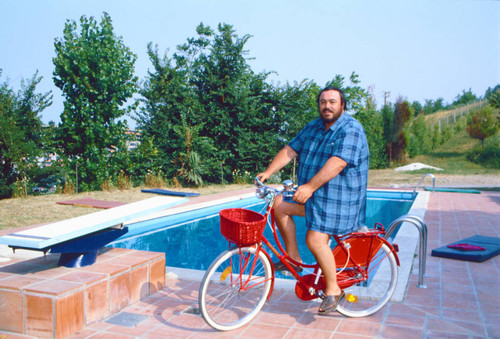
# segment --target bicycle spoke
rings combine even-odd
[[[236,248],[222,254],[214,262],[207,271],[200,287],[199,303],[202,314],[206,321],[213,327],[220,330],[227,330],[237,328],[250,321],[262,307],[269,292],[272,281],[272,269],[266,256],[261,251],[256,255],[256,249],[251,247],[240,249]]]
[[[357,317],[367,316],[376,312],[386,304],[390,299],[396,286],[397,278],[397,264],[394,255],[391,251],[388,246],[384,244],[368,265],[369,273],[369,277],[368,281],[359,283],[344,289],[347,297],[343,298],[339,304],[338,311],[346,316]]]

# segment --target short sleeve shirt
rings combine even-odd
[[[334,178],[314,192],[313,196],[305,203],[306,224],[309,229],[328,234],[346,234],[355,230],[364,222],[365,216],[367,184],[369,161],[369,151],[365,133],[361,124],[347,113],[343,113],[335,123],[326,131],[322,120],[318,119],[311,122],[299,132],[289,145],[299,156],[298,174],[298,185],[306,184],[324,165],[329,158],[336,156],[347,162],[347,166]]]

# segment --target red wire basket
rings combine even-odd
[[[220,226],[222,235],[229,241],[238,245],[248,245],[256,243],[260,241],[267,221],[265,216],[257,212],[251,210],[240,208],[223,209],[219,212],[220,218]]]

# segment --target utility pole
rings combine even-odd
[[[388,103],[388,99],[390,95],[390,92],[389,91],[385,91],[384,94],[384,105],[386,106]]]

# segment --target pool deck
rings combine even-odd
[[[500,338],[500,256],[479,263],[433,257],[430,254],[432,249],[477,234],[500,238],[500,192],[483,192],[479,194],[437,192],[430,194],[424,220],[428,227],[427,260],[425,282],[426,288],[417,288],[418,276],[418,250],[413,263],[413,269],[403,302],[391,302],[376,314],[365,318],[348,318],[336,313],[326,316],[316,315],[317,303],[300,301],[293,292],[279,290],[275,291],[258,316],[249,324],[237,330],[226,332],[219,332],[209,328],[200,316],[191,311],[197,307],[199,282],[176,278],[168,274],[164,289],[129,306],[106,320],[94,323],[73,334],[70,338],[212,338],[222,337],[237,338]],[[25,336],[0,331],[0,338],[30,338]],[[199,197],[197,201],[211,198]]]

